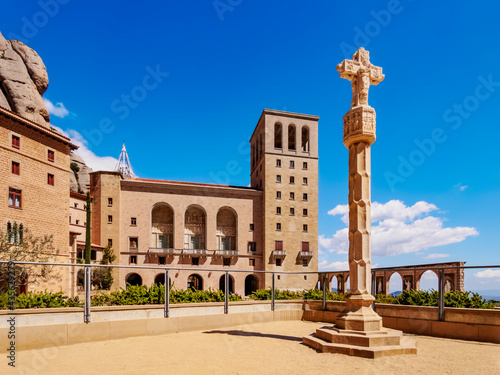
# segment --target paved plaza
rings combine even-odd
[[[17,355],[16,369],[2,367],[2,374],[190,374],[390,374],[500,374],[500,345],[417,336],[418,355],[400,355],[372,360],[336,354],[319,353],[302,344],[302,337],[326,325],[321,323],[294,321],[285,321],[242,326],[210,331],[197,331],[156,336],[139,337],[20,352]]]

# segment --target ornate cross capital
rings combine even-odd
[[[377,85],[386,77],[382,73],[382,68],[373,65],[369,60],[369,51],[366,51],[362,46],[353,56],[353,60],[344,60],[335,68],[340,72],[340,77],[350,80],[352,84],[353,97],[352,99],[351,108],[362,105],[368,105],[368,91],[370,85]]]

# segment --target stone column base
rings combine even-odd
[[[417,354],[416,341],[407,337],[401,336],[403,332],[384,328],[375,332],[346,330],[335,326],[330,328],[326,327],[317,330],[315,334],[303,338],[303,343],[315,349],[324,353],[336,353],[367,358],[376,358],[388,356],[407,354]]]

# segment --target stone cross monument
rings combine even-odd
[[[382,319],[372,308],[374,297],[370,294],[371,278],[371,246],[370,242],[371,228],[371,145],[375,140],[375,110],[368,105],[368,93],[370,85],[378,85],[384,78],[381,68],[370,63],[369,54],[364,48],[360,48],[353,56],[353,60],[345,60],[337,66],[340,76],[351,81],[353,94],[351,108],[343,118],[343,143],[349,151],[349,175],[348,179],[349,191],[348,197],[349,205],[349,254],[350,288],[352,295],[346,299],[346,309],[336,317],[336,325],[330,328],[318,329],[314,335],[302,338],[304,343],[323,352],[339,353],[370,358],[400,354],[416,354],[415,342],[402,337],[402,332],[383,328]]]
[[[349,197],[349,264],[351,297],[347,299],[347,310],[337,321],[337,326],[348,330],[369,331],[376,331],[381,329],[381,318],[370,307],[375,298],[370,294],[371,276],[371,245],[370,241],[371,231],[371,145],[375,140],[375,110],[368,105],[368,91],[371,84],[376,85],[384,79],[382,68],[374,66],[369,60],[369,52],[361,47],[354,55],[352,60],[345,60],[337,66],[340,76],[351,81],[353,94],[351,108],[344,117],[343,142],[349,152]]]

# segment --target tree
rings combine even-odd
[[[9,223],[7,232],[0,231],[0,260],[11,261],[38,262],[56,262],[59,251],[53,245],[53,235],[46,235],[38,237],[33,235],[27,228],[14,222],[13,224]],[[36,285],[54,279],[60,279],[60,275],[54,267],[44,265],[40,266],[36,265],[16,264],[15,269],[15,281],[17,292],[24,289],[29,283]],[[2,263],[0,267],[0,294],[4,293],[9,289],[8,280],[8,268],[7,264]]]
[[[93,286],[102,289],[109,290],[113,283],[114,279],[112,275],[112,268],[97,267],[92,270],[91,281]],[[105,265],[112,264],[116,257],[112,248],[108,244],[103,250],[103,255],[102,259],[101,264]]]

